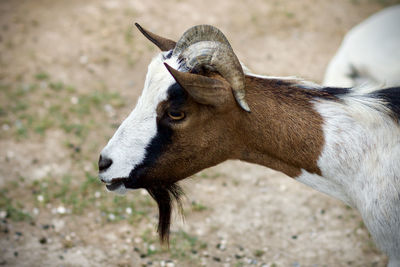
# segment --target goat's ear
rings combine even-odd
[[[211,105],[220,107],[227,103],[228,103],[230,97],[232,97],[231,88],[228,82],[212,78],[207,77],[202,75],[194,74],[186,72],[181,72],[173,68],[166,63],[163,63],[176,81],[195,101],[201,104]]]
[[[144,36],[153,43],[162,51],[168,51],[174,48],[175,48],[176,42],[172,40],[162,37],[151,32],[143,28],[137,23],[135,23],[135,25]]]

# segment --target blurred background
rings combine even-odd
[[[191,0],[146,1],[88,0],[60,0],[12,1],[2,0],[0,4],[0,265],[13,266],[293,266],[385,266],[386,258],[374,245],[357,212],[340,202],[304,186],[273,170],[236,161],[230,161],[202,172],[183,182],[187,195],[185,202],[185,222],[175,215],[170,250],[160,246],[156,235],[157,207],[144,190],[132,191],[121,197],[107,192],[97,179],[97,162],[99,153],[120,123],[132,110],[142,89],[148,64],[158,50],[133,27],[134,21],[160,35],[177,40],[186,29],[197,24],[212,24],[221,29],[227,36],[240,60],[256,73],[274,76],[296,76],[320,83],[327,65],[348,30],[375,12],[400,1],[382,0],[338,0],[334,1],[300,0],[195,1]]]

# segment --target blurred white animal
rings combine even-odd
[[[375,84],[387,87],[400,85],[400,5],[396,5],[385,9],[373,15],[350,30],[346,35],[338,51],[328,66],[324,79],[323,84],[327,86],[351,87],[365,83]]]

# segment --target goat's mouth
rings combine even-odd
[[[107,190],[112,191],[117,191],[115,190],[121,191],[126,190],[126,188],[124,184],[128,179],[129,178],[115,178],[110,181],[112,182],[106,183],[106,186]]]

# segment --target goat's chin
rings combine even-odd
[[[125,183],[121,182],[117,184],[113,183],[115,184],[106,185],[107,190],[111,192],[113,192],[117,194],[123,195],[126,194],[127,189],[124,184]]]

